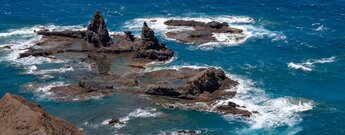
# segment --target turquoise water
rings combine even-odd
[[[49,63],[35,64],[38,60],[19,62],[12,57],[13,53],[2,49],[0,53],[1,58],[0,69],[0,96],[8,92],[18,94],[27,98],[31,101],[41,104],[48,112],[63,118],[69,121],[90,134],[157,134],[163,132],[185,129],[198,130],[205,134],[344,134],[345,106],[345,35],[343,31],[345,27],[345,2],[341,0],[324,1],[320,0],[264,0],[250,1],[246,0],[236,1],[220,0],[216,1],[198,0],[171,0],[161,1],[157,0],[125,1],[93,1],[89,0],[79,1],[63,0],[59,1],[41,0],[26,1],[12,0],[1,0],[0,5],[0,45],[10,44],[17,46],[28,46],[36,37],[30,32],[39,25],[54,28],[62,28],[75,25],[78,29],[87,26],[92,14],[97,10],[101,11],[106,19],[107,25],[111,32],[117,32],[128,28],[138,34],[141,20],[154,18],[160,20],[167,18],[204,18],[228,19],[234,16],[233,21],[230,25],[246,28],[251,33],[250,37],[242,43],[226,44],[213,46],[193,47],[166,39],[162,34],[165,29],[157,25],[151,24],[161,42],[165,42],[169,48],[173,49],[177,54],[176,60],[164,66],[169,67],[194,66],[215,66],[221,68],[241,82],[240,96],[236,98],[237,103],[242,103],[260,111],[263,115],[250,119],[227,117],[213,113],[184,110],[167,110],[143,102],[138,98],[132,95],[120,94],[110,97],[81,102],[57,103],[44,97],[44,93],[28,92],[25,86],[33,82],[46,85],[51,84],[58,85],[72,83],[69,76],[62,74],[54,75],[60,77],[42,79],[42,75],[28,74],[26,68],[35,66],[39,69],[61,68],[61,64],[53,64]],[[114,117],[129,118],[125,126],[121,128],[109,127],[101,123],[106,120]],[[251,17],[254,21],[244,22],[237,18],[247,19]],[[136,111],[141,113],[146,115],[135,115]]]

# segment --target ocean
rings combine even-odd
[[[122,1],[114,0],[101,0],[97,1],[89,0],[78,1],[70,0],[33,0],[29,1],[19,0],[0,0],[0,46],[12,45],[12,50],[0,49],[0,96],[9,93],[17,94],[43,106],[47,112],[67,120],[88,134],[158,134],[180,130],[195,130],[206,135],[254,134],[345,134],[345,66],[345,0],[242,0],[238,1],[230,0],[143,0],[139,1],[131,0]],[[49,89],[54,86],[59,86],[74,83],[69,79],[68,74],[75,69],[63,66],[64,61],[51,61],[44,58],[29,57],[22,59],[17,59],[18,53],[33,45],[40,39],[33,31],[43,27],[51,29],[85,29],[95,11],[100,11],[104,15],[110,34],[129,30],[138,36],[143,21],[148,21],[150,27],[154,29],[156,37],[177,53],[171,62],[153,68],[208,67],[215,67],[223,69],[229,77],[241,83],[236,87],[237,93],[236,97],[229,100],[253,110],[259,110],[260,114],[248,119],[235,116],[227,116],[210,112],[202,112],[191,110],[169,110],[143,102],[141,98],[127,94],[116,94],[110,97],[98,98],[81,102],[55,102],[49,99]],[[168,19],[190,19],[208,22],[213,20],[227,22],[234,27],[244,29],[244,39],[235,41],[236,35],[216,35],[218,42],[195,46],[177,42],[164,36],[164,32],[169,31],[162,23]],[[110,119],[115,117],[125,121],[125,125],[112,127],[104,124]]]

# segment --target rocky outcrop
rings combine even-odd
[[[185,85],[183,87],[184,91],[188,94],[196,95],[205,92],[209,92],[211,93],[218,89],[222,84],[224,80],[226,77],[225,73],[221,70],[213,68],[209,68],[205,70],[201,72],[200,72],[193,77],[189,79]]]
[[[21,97],[14,95],[10,94],[6,94],[0,101],[0,134],[5,135],[63,135],[82,135],[84,134],[75,127],[66,121],[51,115],[45,112],[43,108],[39,105],[33,104]]]
[[[150,29],[145,21],[143,24],[141,38],[140,44],[139,42],[137,46],[136,56],[134,57],[141,58],[148,58],[154,60],[164,61],[170,59],[174,54],[174,52],[169,49],[166,48],[165,44],[163,44],[159,43],[157,38],[155,37],[154,32],[151,28]]]
[[[68,31],[70,30],[62,31],[54,31],[50,32],[49,30],[44,30],[46,29],[36,32],[36,33],[40,35],[51,36],[60,36],[74,38],[78,38],[86,40],[88,43],[93,44],[93,46],[97,48],[102,47],[108,47],[112,44],[112,40],[109,35],[105,22],[104,18],[101,13],[97,11],[94,15],[86,31]]]
[[[246,110],[241,109],[239,108],[240,106],[232,102],[228,102],[228,104],[226,105],[217,106],[216,109],[216,110],[221,112],[225,114],[231,114],[240,115],[244,117],[249,117],[253,114],[252,113]]]
[[[243,32],[243,30],[235,28],[229,27],[229,24],[225,22],[219,22],[215,21],[204,23],[206,22],[202,22],[191,20],[169,20],[163,23],[166,25],[171,26],[184,26],[191,27],[195,30],[184,30],[169,32],[165,33],[168,38],[176,39],[178,41],[186,43],[202,44],[212,42],[217,42],[217,40],[213,35],[213,33],[227,33],[238,34]]]
[[[157,95],[179,98],[184,99],[193,99],[206,92],[208,93],[212,93],[217,90],[222,90],[221,86],[226,84],[237,85],[237,82],[233,81],[226,81],[230,79],[226,77],[224,72],[221,70],[213,68],[206,68],[195,73],[191,76],[188,76],[188,78],[184,77],[185,80],[183,84],[177,85],[166,83],[161,85],[157,85],[149,86],[146,90],[146,94]]]
[[[91,43],[92,43],[97,47],[103,46],[106,47],[110,46],[112,44],[112,40],[109,35],[105,22],[104,18],[101,14],[101,13],[97,11],[93,17],[89,25],[88,26],[87,30],[93,32],[92,37],[87,37],[87,40]]]

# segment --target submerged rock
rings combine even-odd
[[[82,135],[84,134],[68,122],[47,113],[45,111],[40,105],[33,104],[21,97],[15,95],[9,94],[5,94],[5,96],[1,99],[0,104],[0,134],[9,135],[29,135],[27,134],[34,135],[62,135],[60,134],[69,135]]]
[[[111,119],[108,123],[108,125],[123,125],[126,124],[118,119]]]

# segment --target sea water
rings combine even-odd
[[[244,0],[239,1],[227,0],[156,0],[98,1],[86,0],[80,1],[62,0],[58,1],[46,0],[23,1],[19,0],[1,0],[0,5],[0,46],[10,45],[13,50],[0,49],[0,97],[7,93],[13,93],[23,96],[33,102],[41,104],[47,112],[65,119],[89,134],[157,134],[182,130],[196,130],[204,134],[345,134],[345,80],[345,32],[345,2],[341,0],[331,0],[327,1],[315,0],[258,0],[254,1]],[[233,116],[226,116],[214,113],[189,110],[169,110],[144,102],[139,98],[133,95],[121,94],[103,98],[95,97],[91,101],[77,102],[55,102],[50,99],[49,89],[54,86],[59,86],[74,83],[67,75],[78,70],[64,65],[69,62],[42,58],[29,57],[24,59],[17,59],[19,53],[34,45],[41,37],[35,35],[33,31],[44,27],[54,30],[72,29],[77,30],[85,29],[91,17],[95,11],[100,11],[104,16],[110,33],[115,33],[130,29],[136,36],[140,36],[140,28],[143,21],[147,21],[150,27],[155,30],[155,35],[170,48],[176,52],[174,59],[164,65],[154,66],[148,69],[147,72],[155,70],[168,68],[177,70],[182,67],[198,68],[211,66],[225,70],[228,76],[240,82],[239,86],[232,90],[238,91],[235,98],[217,102],[218,104],[229,101],[246,106],[248,110],[260,111],[249,119]],[[212,35],[219,41],[195,46],[177,42],[164,36],[164,32],[191,28],[168,28],[162,23],[169,19],[175,19],[196,20],[205,22],[214,21],[226,21],[233,27],[244,29],[243,35],[219,34]],[[112,118],[118,118],[125,121],[124,125],[109,126],[104,124]],[[87,72],[90,67],[85,62],[80,72]],[[235,40],[238,36],[242,40]]]

